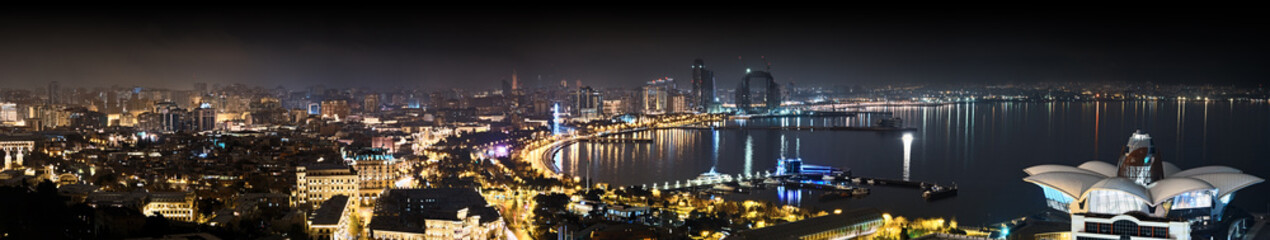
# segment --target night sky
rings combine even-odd
[[[600,87],[633,87],[659,77],[672,77],[687,82],[693,58],[703,58],[716,73],[719,88],[733,88],[747,67],[762,69],[761,55],[769,59],[775,78],[805,86],[866,85],[905,83],[932,84],[1093,81],[1258,85],[1267,79],[1270,36],[1263,13],[1247,10],[1152,10],[955,9],[940,7],[873,9],[792,9],[777,7],[668,6],[650,7],[579,9],[536,7],[486,9],[479,7],[332,7],[323,9],[170,7],[160,8],[129,7],[93,8],[12,7],[0,11],[0,83],[9,88],[28,88],[59,80],[63,86],[139,86],[190,89],[195,82],[301,87],[316,85],[386,89],[405,87],[446,88],[496,88],[516,70],[527,87],[559,83],[562,79]]]

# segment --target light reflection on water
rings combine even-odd
[[[960,188],[959,197],[926,203],[916,190],[872,187],[873,194],[864,198],[820,203],[816,192],[805,193],[796,189],[778,189],[726,196],[735,199],[754,199],[826,209],[865,207],[875,207],[906,216],[953,216],[967,224],[982,224],[1018,217],[1044,208],[1040,189],[1021,181],[1023,168],[1040,164],[1076,165],[1091,160],[1112,161],[1133,130],[1140,129],[1152,134],[1163,159],[1184,168],[1206,165],[1228,165],[1263,178],[1270,176],[1270,142],[1270,103],[1195,102],[1187,103],[1130,101],[1122,102],[978,103],[927,107],[877,107],[868,111],[891,111],[909,127],[917,128],[910,143],[898,132],[782,131],[766,129],[732,130],[665,129],[634,133],[639,138],[652,137],[653,143],[580,143],[565,148],[556,158],[569,175],[585,177],[587,169],[596,181],[620,185],[638,185],[686,180],[712,169],[725,174],[771,170],[781,155],[782,142],[794,144],[793,150],[785,149],[787,156],[800,156],[806,163],[851,169],[856,176],[899,178],[957,184]],[[764,126],[867,126],[881,117],[860,116],[854,117],[760,119],[730,122],[724,124]],[[1242,191],[1233,204],[1256,211],[1263,211],[1269,198],[1270,184],[1263,183]]]

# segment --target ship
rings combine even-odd
[[[936,200],[949,197],[956,196],[958,191],[957,185],[956,187],[955,183],[952,187],[948,187],[937,185],[932,185],[924,190],[922,195],[924,199],[928,200]]]

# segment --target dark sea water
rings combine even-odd
[[[818,192],[789,189],[772,189],[746,194],[729,194],[724,198],[763,200],[826,210],[877,207],[887,212],[908,217],[951,217],[966,225],[990,224],[1035,213],[1045,208],[1041,188],[1022,181],[1024,168],[1041,164],[1077,165],[1091,159],[1114,163],[1133,130],[1141,129],[1152,136],[1161,158],[1184,169],[1209,165],[1227,165],[1262,178],[1270,178],[1270,103],[1128,101],[1124,102],[974,103],[926,107],[883,107],[868,109],[874,111],[890,111],[902,119],[905,126],[917,128],[907,153],[901,132],[666,129],[634,133],[639,136],[653,138],[654,143],[579,143],[563,149],[556,157],[565,173],[615,185],[638,185],[690,179],[711,169],[728,174],[772,170],[780,156],[802,158],[805,163],[852,169],[855,176],[931,181],[945,184],[956,183],[960,188],[959,196],[927,203],[916,189],[872,187],[872,194],[863,198],[826,202],[820,201]],[[783,125],[843,126],[866,125],[877,120],[867,116],[852,117],[755,119],[728,122],[723,124],[764,126]],[[1238,192],[1232,205],[1253,211],[1265,211],[1270,202],[1270,183],[1262,183]]]

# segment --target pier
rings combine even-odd
[[[655,189],[661,191],[734,190],[736,188],[747,188],[756,187],[760,184],[765,185],[776,185],[809,189],[814,189],[835,192],[862,193],[866,194],[870,191],[862,185],[894,187],[918,189],[923,191],[922,197],[931,201],[955,196],[957,192],[957,186],[947,186],[929,182],[865,177],[849,177],[844,174],[836,175],[826,174],[810,175],[806,174],[776,175],[769,172],[753,172],[755,173],[730,175],[714,173],[707,173],[697,178],[691,179],[639,185],[644,189]]]

